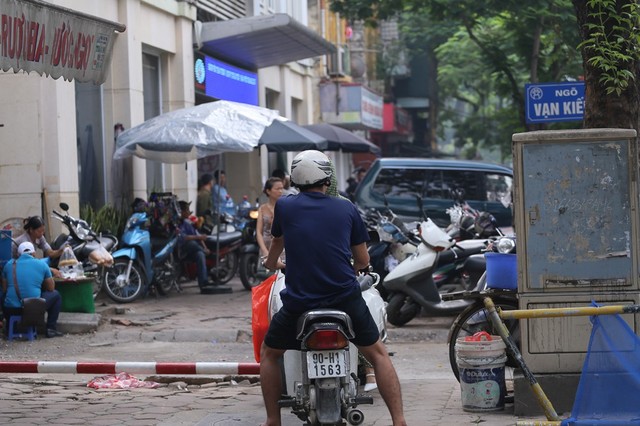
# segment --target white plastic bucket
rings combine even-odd
[[[504,402],[506,391],[504,366],[507,358],[505,350],[506,346],[499,336],[492,336],[485,332],[481,332],[474,335],[457,339],[455,346],[457,364],[460,376],[461,395],[463,410],[470,412],[496,411],[504,409]]]

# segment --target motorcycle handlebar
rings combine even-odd
[[[367,272],[357,276],[357,280],[360,286],[361,291],[365,291],[375,286],[379,283],[380,279],[379,273],[371,272]]]

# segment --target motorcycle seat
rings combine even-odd
[[[331,309],[315,309],[306,312],[298,318],[297,327],[297,331],[296,335],[298,340],[302,340],[309,328],[316,324],[320,323],[337,322],[342,325],[343,331],[348,339],[353,339],[355,335],[350,317],[343,311]]]
[[[238,231],[234,231],[232,232],[220,232],[219,237],[215,234],[207,236],[206,245],[210,248],[215,248],[219,240],[220,245],[226,245],[242,239],[242,232]]]
[[[438,260],[438,265],[443,265],[455,262],[466,258],[472,255],[481,253],[485,248],[484,246],[479,247],[469,248],[464,249],[457,247],[453,247],[440,253],[440,256]]]

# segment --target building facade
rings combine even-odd
[[[198,175],[220,168],[226,170],[229,193],[238,201],[244,194],[255,200],[261,192],[262,183],[274,168],[288,168],[293,153],[278,155],[269,153],[263,148],[247,154],[226,154],[184,164],[162,164],[138,158],[113,161],[115,141],[119,133],[162,113],[217,99],[225,99],[227,95],[207,91],[198,77],[197,60],[207,60],[256,75],[255,101],[250,102],[276,110],[301,125],[317,121],[315,111],[318,81],[325,72],[318,57],[328,52],[321,34],[308,28],[322,28],[323,13],[317,1],[286,0],[102,0],[98,2],[79,0],[51,0],[51,4],[76,12],[121,24],[127,29],[116,34],[105,82],[99,85],[50,77],[15,69],[0,73],[0,93],[4,94],[0,115],[0,143],[4,150],[0,163],[0,222],[17,224],[18,218],[41,214],[46,219],[61,201],[67,203],[72,214],[78,215],[83,204],[98,208],[105,204],[126,205],[137,196],[146,199],[151,191],[171,191],[182,199],[195,200]],[[252,33],[250,20],[274,14],[289,16],[274,32],[292,31],[294,38],[309,37],[292,58],[275,49],[284,39],[277,38],[261,51],[269,53],[267,60],[242,57],[250,43],[230,54],[219,46],[216,26],[233,19],[234,28],[243,28],[245,33],[233,36],[238,42]],[[350,166],[341,153],[329,153],[347,174]],[[55,222],[49,222],[49,232],[54,236],[60,230]]]

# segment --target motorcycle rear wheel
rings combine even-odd
[[[492,335],[498,335],[497,330],[492,326],[482,300],[481,299],[463,311],[455,320],[450,330],[447,341],[449,349],[449,359],[451,368],[457,380],[460,380],[458,367],[456,359],[455,346],[457,339],[475,334],[477,332],[485,331]],[[512,338],[519,348],[520,345],[520,329],[518,320],[506,320],[505,324]],[[495,307],[504,310],[514,310],[518,309],[518,305],[517,300],[499,299],[501,300],[494,300]],[[517,367],[517,363],[508,352],[506,365],[510,367]]]
[[[417,316],[421,309],[421,306],[410,297],[402,293],[392,293],[390,295],[386,309],[388,322],[395,326],[399,327],[404,325]]]
[[[261,280],[257,276],[257,270],[259,258],[258,253],[244,253],[240,258],[239,273],[241,281],[245,289],[250,291],[254,287],[260,284]]]
[[[209,272],[211,278],[216,284],[220,285],[228,283],[235,275],[238,270],[238,263],[239,263],[237,251],[233,251],[226,254],[223,260],[220,261],[222,267],[218,266],[214,266]]]
[[[104,280],[105,278],[106,272],[101,268],[100,273],[96,274],[93,282],[93,299],[95,300],[98,295],[102,289]]]
[[[146,285],[146,278],[139,265],[135,262],[132,264],[128,282],[124,279],[129,263],[129,259],[120,258],[115,260],[114,266],[106,270],[104,282],[104,288],[108,295],[115,301],[121,303],[130,303],[137,299],[141,294]]]
[[[154,275],[154,284],[158,294],[163,296],[166,295],[175,287],[178,292],[182,291],[178,282],[178,268],[173,252],[165,259],[163,263],[155,268]]]

